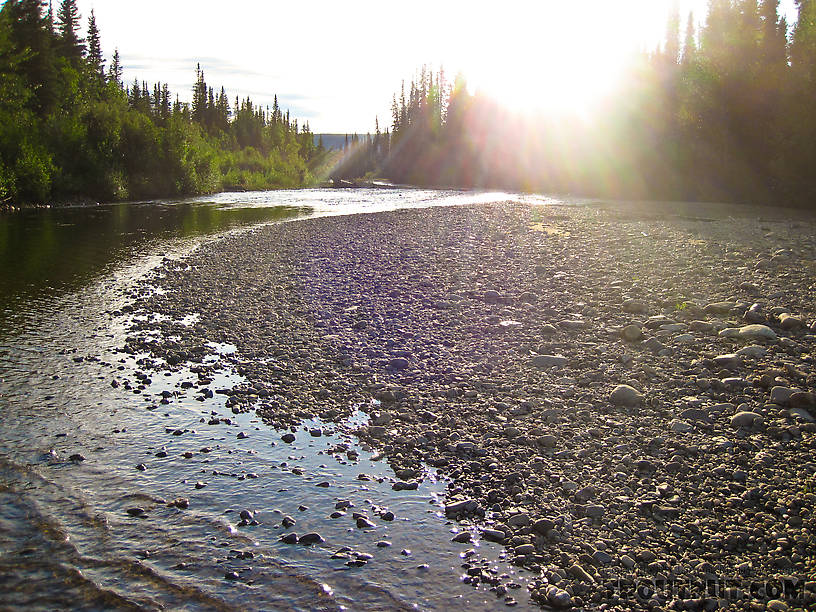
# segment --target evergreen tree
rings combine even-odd
[[[100,37],[95,18],[94,12],[92,9],[90,15],[88,22],[88,61],[92,69],[103,78],[104,72],[104,61],[102,53]]]
[[[123,72],[118,47],[114,52],[114,53],[108,73],[108,80],[120,89],[123,87]]]
[[[695,61],[697,52],[696,35],[696,29],[694,21],[694,15],[691,11],[688,16],[683,48],[682,63],[687,66],[691,64]]]
[[[76,0],[61,0],[60,6],[57,12],[57,25],[59,36],[59,49],[62,55],[67,58],[76,66],[85,53],[84,40],[80,38],[78,34],[79,28],[79,12],[76,4]]]

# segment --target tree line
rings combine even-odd
[[[305,186],[313,181],[314,169],[324,161],[324,151],[315,145],[308,123],[302,126],[275,102],[271,109],[256,106],[250,98],[229,100],[223,87],[219,90],[207,85],[202,68],[196,67],[192,104],[181,103],[166,84],[135,81],[127,86],[122,82],[122,68],[118,49],[106,67],[95,17],[92,10],[82,37],[76,0],[61,0],[55,13],[41,0],[7,0],[0,10],[0,203],[35,203],[88,198],[105,201],[200,194],[226,189],[231,190]]]
[[[443,71],[433,73],[425,68],[393,97],[391,134],[359,148],[356,158],[368,161],[364,169],[399,182],[428,185],[500,188],[623,198],[749,202],[815,207],[816,183],[816,0],[797,0],[799,16],[792,29],[779,15],[779,0],[709,0],[707,15],[699,27],[693,14],[683,23],[676,9],[670,17],[664,41],[656,51],[640,53],[616,91],[606,100],[602,111],[590,118],[511,112],[494,99],[469,91],[463,75],[448,82]]]

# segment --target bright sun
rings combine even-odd
[[[582,3],[580,9],[571,3],[541,2],[527,5],[524,11],[506,11],[488,16],[484,13],[467,23],[468,27],[459,31],[460,45],[470,49],[470,57],[466,58],[462,69],[472,88],[495,98],[508,107],[520,110],[539,110],[547,112],[567,112],[585,116],[615,84],[635,51],[644,47],[644,32],[653,32],[656,41],[665,29],[665,8],[660,1],[650,4],[638,2],[604,3]],[[474,38],[485,42],[480,45],[473,45]]]

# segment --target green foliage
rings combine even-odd
[[[40,0],[7,0],[0,10],[0,204],[39,203],[62,199],[91,198],[104,201],[190,195],[226,189],[261,189],[302,186],[313,179],[308,169],[319,154],[307,125],[304,130],[275,104],[272,113],[258,108],[247,98],[232,111],[224,88],[217,94],[205,83],[203,70],[197,68],[192,108],[173,99],[167,85],[136,81],[124,90],[118,50],[105,73],[99,32],[92,12],[88,24],[88,50],[78,33],[79,15],[75,0],[61,0],[55,27]]]
[[[372,171],[398,182],[543,191],[621,198],[750,202],[814,207],[816,191],[816,109],[811,102],[816,96],[816,0],[798,0],[799,17],[788,44],[786,21],[778,17],[779,0],[710,0],[708,13],[700,32],[690,15],[681,38],[681,19],[677,12],[671,13],[664,45],[656,52],[637,57],[617,93],[609,97],[599,115],[586,120],[509,112],[493,99],[469,93],[461,76],[449,87],[441,70],[438,76],[423,68],[407,87],[404,83],[392,99],[392,132],[379,139],[350,143],[333,174],[340,177],[358,177]]]

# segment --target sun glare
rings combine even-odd
[[[471,49],[471,56],[465,60],[463,69],[473,90],[481,92],[515,110],[588,115],[618,81],[634,52],[644,47],[644,32],[654,32],[655,41],[664,27],[665,8],[655,1],[656,9],[638,3],[637,10],[626,10],[627,3],[593,4],[591,17],[587,8],[577,9],[569,3],[543,3],[515,12],[509,11],[500,16],[483,14],[479,22],[471,22],[469,30],[461,32],[458,46]],[[487,42],[474,50],[473,36]]]

